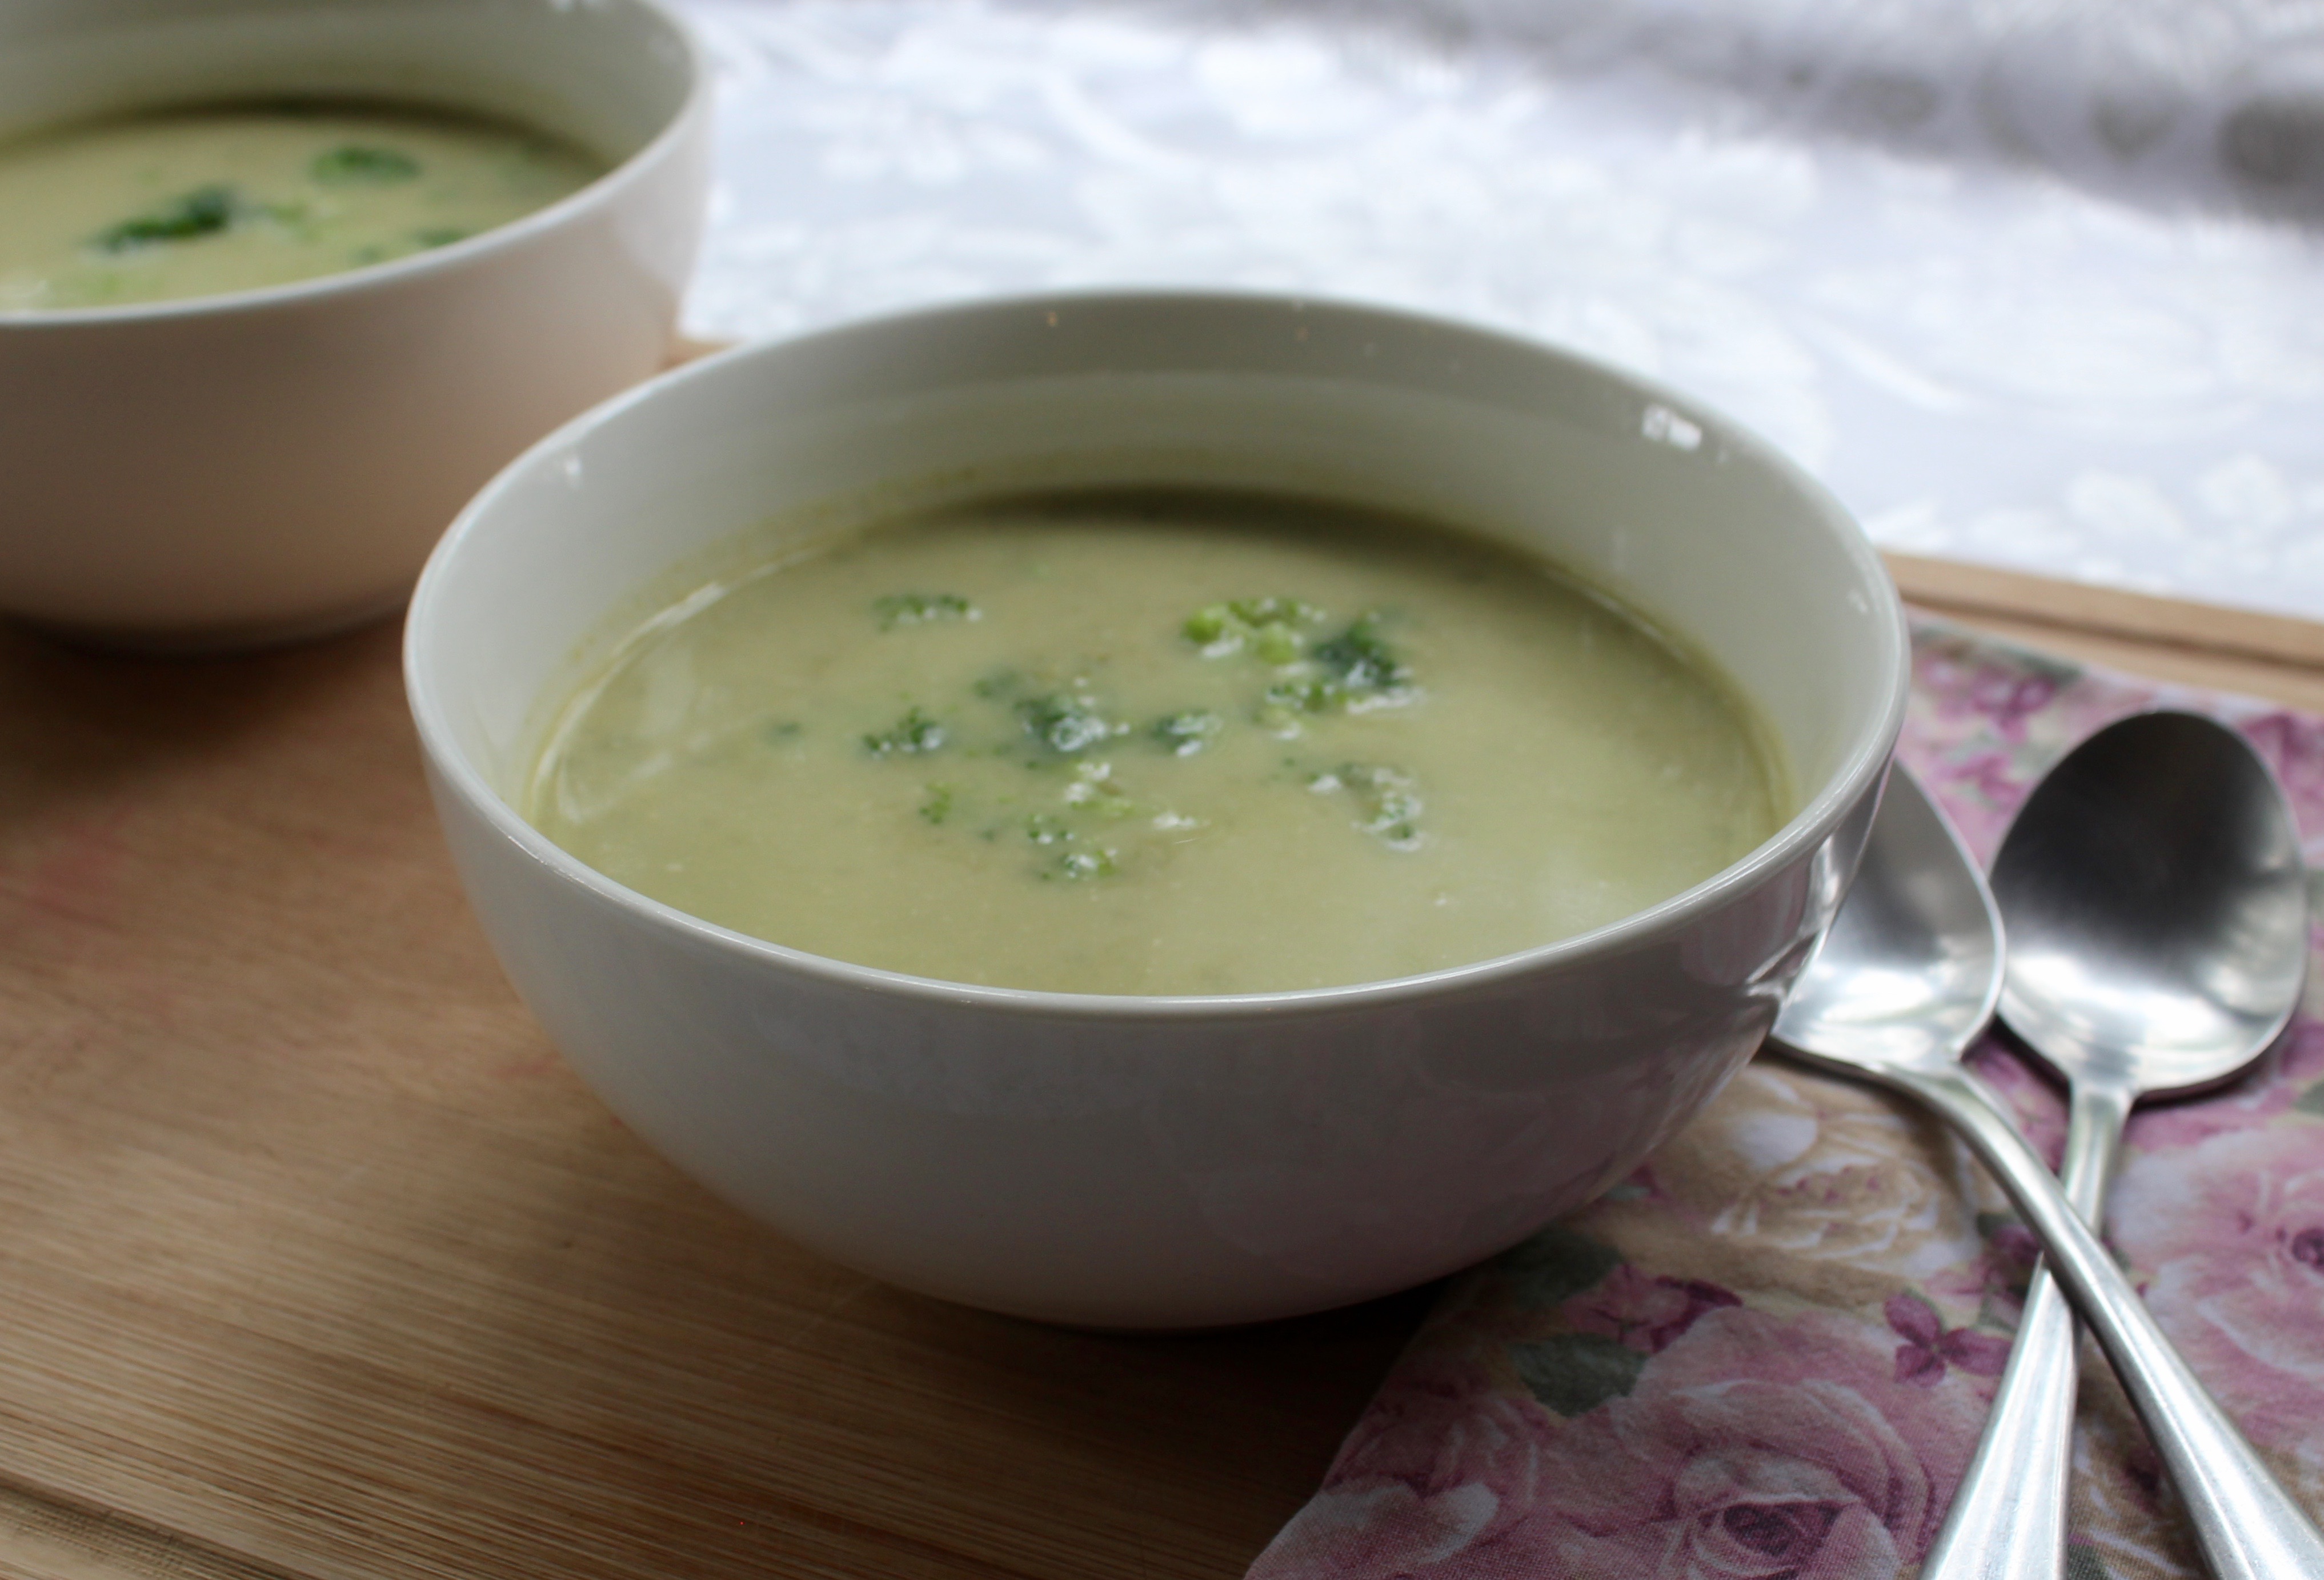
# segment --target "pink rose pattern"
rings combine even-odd
[[[1841,1267],[1754,1251],[1738,1215],[1710,1213],[1658,1191],[1655,1169],[1690,1147],[1686,1135],[1606,1199],[1453,1283],[1345,1442],[1321,1490],[1252,1566],[1250,1580],[1891,1580],[1916,1570],[1973,1449],[2014,1328],[2031,1237],[2006,1214],[1969,1207],[1978,1232],[1952,1266],[1906,1280],[1893,1244],[1872,1239]],[[2109,1231],[2167,1330],[2281,1473],[2324,1511],[2324,1002],[2311,1009],[2255,1075],[2224,1093],[2140,1113],[2109,1211]],[[1900,753],[1988,859],[2032,783],[2070,745],[2116,717],[2159,705],[2202,710],[2244,729],[2284,777],[2314,861],[2324,858],[2324,719],[2232,698],[2128,681],[1931,622],[1915,627],[1915,688]],[[2197,1571],[2150,1449],[2108,1379],[2092,1374],[2085,1386],[2072,1557],[2074,1580],[2192,1580]],[[2049,1083],[1997,1037],[1975,1056],[2037,1141],[2054,1150],[2063,1138],[2061,1104]],[[1730,1088],[1724,1132],[1775,1147],[1808,1145],[1797,1106],[1759,1116]],[[1938,1179],[1960,1167],[1926,1126],[1849,1132],[1890,1134],[1897,1160]],[[1820,1078],[1785,1070],[1794,1089]]]

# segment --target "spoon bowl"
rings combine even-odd
[[[1990,1021],[2004,984],[2004,933],[1995,901],[1955,831],[1908,772],[1894,768],[1887,781],[1854,889],[1787,997],[1773,1035],[1799,1054],[1858,1076],[1868,1067],[1946,1071]]]
[[[2307,966],[2307,890],[2295,824],[2274,778],[2240,735],[2200,716],[2158,711],[2122,719],[2083,742],[2046,776],[2015,818],[1994,865],[1990,884],[2010,930],[2011,948],[2000,1009],[2004,1021],[2069,1080],[2127,1084],[2142,1096],[2193,1093],[2235,1077],[2281,1033],[2297,1007]]]

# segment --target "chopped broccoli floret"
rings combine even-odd
[[[1351,625],[1345,632],[1312,650],[1314,658],[1328,670],[1349,695],[1386,692],[1406,684],[1411,671],[1379,636],[1373,615],[1368,614]]]
[[[95,245],[108,253],[126,252],[151,245],[192,239],[226,230],[244,211],[244,203],[233,188],[224,185],[210,185],[189,192],[147,213],[115,224],[97,236]]]
[[[320,183],[335,185],[379,185],[397,183],[416,178],[421,170],[418,162],[407,153],[392,149],[348,143],[318,155],[309,165],[310,177]]]
[[[1335,680],[1320,679],[1280,682],[1268,688],[1263,698],[1262,712],[1271,715],[1283,712],[1317,714],[1333,711],[1345,707],[1346,692]]]
[[[1038,846],[1060,847],[1054,860],[1038,869],[1039,876],[1045,880],[1060,877],[1073,881],[1112,875],[1117,870],[1116,853],[1110,849],[1091,849],[1079,845],[1075,833],[1060,818],[1051,814],[1037,813],[1027,816],[1023,826],[1028,838]]]
[[[1151,735],[1176,756],[1187,756],[1199,753],[1223,726],[1223,720],[1215,713],[1205,710],[1191,710],[1167,716],[1156,721],[1150,730]]]
[[[1112,853],[1105,851],[1076,851],[1066,852],[1059,857],[1053,868],[1041,874],[1046,878],[1056,876],[1071,882],[1112,876],[1118,870]]]
[[[1268,688],[1258,713],[1262,723],[1282,734],[1298,734],[1298,716],[1357,711],[1402,704],[1412,699],[1411,670],[1379,635],[1373,615],[1367,614],[1329,641],[1316,645],[1293,676]]]
[[[862,738],[865,746],[874,756],[933,753],[945,745],[947,736],[944,725],[926,716],[916,705],[890,730],[877,734],[867,734]]]
[[[977,619],[982,614],[967,599],[953,594],[907,593],[881,596],[874,600],[872,609],[881,631],[942,622]]]
[[[1111,762],[1084,760],[1075,764],[1074,781],[1065,787],[1063,797],[1066,806],[1113,821],[1137,814],[1141,809],[1113,778]]]
[[[949,784],[937,783],[927,785],[926,797],[918,809],[919,816],[932,825],[941,826],[952,812],[954,799],[954,788]]]
[[[1090,698],[1065,693],[1056,693],[1019,702],[1018,711],[1028,734],[1059,754],[1074,755],[1127,729],[1103,718]]]
[[[1425,808],[1410,776],[1398,770],[1380,765],[1345,763],[1333,770],[1311,775],[1308,787],[1319,793],[1348,792],[1353,799],[1360,816],[1355,826],[1398,850],[1416,849],[1424,838],[1417,822]]]
[[[1182,633],[1190,641],[1205,647],[1222,639],[1227,633],[1230,614],[1225,604],[1208,605],[1188,617],[1182,626]]]
[[[1222,657],[1248,650],[1273,665],[1296,661],[1305,639],[1298,628],[1321,623],[1326,616],[1324,611],[1293,597],[1267,597],[1228,601],[1205,606],[1184,622],[1182,634],[1200,647],[1206,657]]]

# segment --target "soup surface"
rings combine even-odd
[[[456,242],[541,208],[577,189],[604,171],[604,162],[576,146],[504,123],[388,106],[315,105],[230,106],[148,115],[70,126],[0,146],[0,310],[79,309],[177,299],[272,286],[375,263]]]
[[[1390,978],[1493,957],[1588,930],[1675,894],[1748,853],[1778,827],[1786,791],[1747,705],[1725,685],[1611,605],[1522,555],[1428,527],[1321,503],[1247,495],[1099,494],[997,500],[816,545],[699,589],[633,632],[559,717],[530,784],[527,816],[573,855],[633,889],[726,927],[835,958],[965,983],[1085,993],[1195,994],[1264,992]]]

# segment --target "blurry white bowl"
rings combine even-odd
[[[1898,604],[1877,555],[1835,503],[1763,446],[1679,397],[1542,346],[1401,314],[1263,298],[1156,293],[1005,301],[898,317],[729,354],[665,377],[568,426],[505,472],[464,513],[423,575],[407,626],[407,682],[440,813],[469,894],[512,980],[570,1061],[641,1135],[722,1195],[831,1257],[900,1285],[979,1307],[1078,1324],[1154,1328],[1248,1322],[1347,1303],[1433,1278],[1502,1249],[1609,1187],[1694,1113],[1754,1049],[1852,873],[1903,713],[1908,653]],[[697,920],[602,877],[540,836],[512,808],[544,720],[596,626],[669,568],[778,513],[814,502],[995,487],[1026,480],[1288,485],[1450,521],[1548,552],[1693,638],[1756,697],[1793,758],[1803,807],[1759,850],[1684,894],[1597,932],[1465,968],[1345,988],[1218,998],[1105,997],[964,987],[815,957]]]
[[[707,69],[685,30],[647,0],[0,0],[0,140],[74,120],[170,105],[298,96],[390,100],[492,114],[569,137],[615,163],[609,174],[555,205],[461,243],[399,261],[278,288],[144,305],[0,315],[0,611],[107,640],[158,646],[213,646],[282,639],[352,624],[394,607],[462,503],[514,454],[572,415],[661,367],[698,234],[707,182]]]

